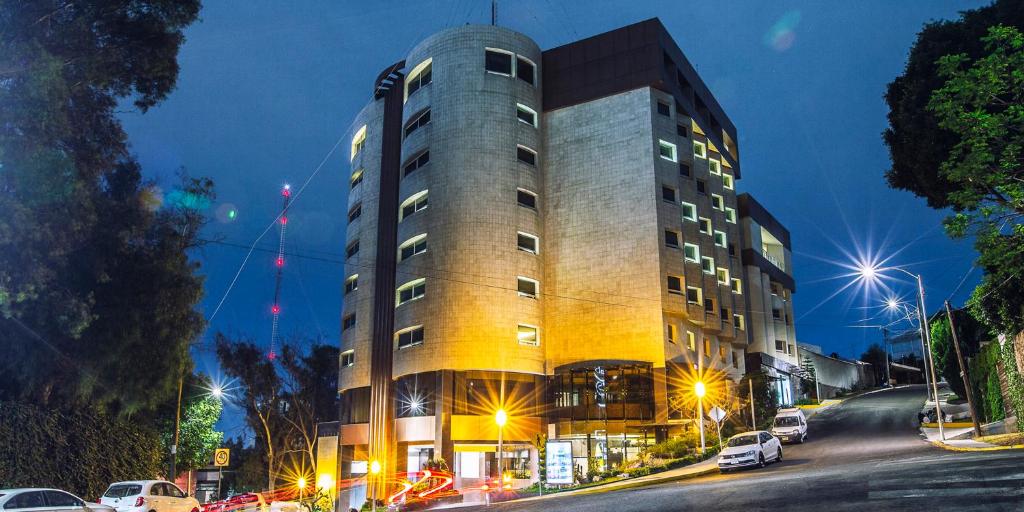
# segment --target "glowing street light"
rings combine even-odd
[[[503,409],[499,409],[495,414],[495,422],[498,427],[498,477],[503,480],[503,429],[506,424],[508,419],[506,411]]]
[[[220,399],[224,396],[224,391],[222,387],[218,385],[215,385],[211,388],[210,393],[214,398]]]
[[[370,466],[370,472],[373,477],[371,484],[371,503],[372,511],[376,512],[376,482],[377,476],[381,471],[381,465],[379,461],[373,460]]]
[[[304,477],[299,477],[296,483],[298,488],[299,494],[299,502],[302,503],[304,496],[304,491],[307,483]]]
[[[703,420],[703,408],[702,403],[703,399],[706,394],[706,386],[703,381],[698,380],[694,385],[694,395],[697,397],[698,413],[697,417],[699,425],[701,447],[701,454],[705,454],[705,438]]]

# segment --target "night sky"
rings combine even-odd
[[[852,278],[839,278],[854,255],[871,253],[924,276],[929,311],[937,309],[951,293],[954,306],[963,302],[978,281],[980,270],[967,275],[975,255],[970,241],[949,241],[939,225],[946,213],[932,210],[910,193],[889,189],[883,177],[890,161],[880,133],[887,127],[884,88],[903,68],[911,43],[925,21],[954,18],[958,11],[985,4],[972,1],[745,2],[553,1],[499,2],[498,24],[528,35],[544,50],[652,17],[660,18],[738,128],[743,174],[737,192],[750,192],[791,230],[797,291],[794,299],[798,340],[854,358],[879,337],[878,330],[848,327],[859,322],[874,323],[882,297],[851,287],[839,292]],[[287,250],[297,254],[287,259],[282,295],[281,330],[283,337],[337,343],[339,333],[348,175],[347,137],[353,117],[371,98],[372,82],[382,68],[403,58],[411,47],[428,35],[452,26],[490,23],[490,1],[460,0],[452,2],[206,2],[200,21],[191,28],[178,58],[181,68],[177,89],[164,103],[145,114],[128,111],[121,115],[134,150],[148,175],[172,198],[178,170],[214,179],[218,196],[204,237],[215,241],[196,253],[207,282],[202,309],[209,318],[234,279],[251,244],[268,227],[280,209],[280,186],[287,182],[296,188],[311,179],[289,214]],[[274,227],[259,242],[196,351],[199,370],[218,375],[210,341],[216,330],[269,345],[277,231]],[[908,280],[891,281],[896,293],[910,299],[914,289]]]

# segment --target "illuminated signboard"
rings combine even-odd
[[[572,447],[571,442],[565,441],[548,441],[546,445],[546,480],[548,484],[572,484],[574,480],[573,475],[573,470]]]

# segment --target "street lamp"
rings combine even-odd
[[[372,476],[371,481],[371,503],[372,511],[376,512],[376,484],[377,476],[381,470],[381,464],[377,460],[373,460],[370,466],[370,472]]]
[[[917,285],[918,313],[922,348],[927,359],[931,376],[930,385],[932,396],[934,400],[937,419],[939,427],[940,438],[945,440],[942,414],[937,393],[937,379],[931,347],[927,316],[924,296],[923,281],[920,274],[915,274],[898,267],[891,267],[879,268],[873,264],[861,264],[859,268],[859,273],[865,280],[873,281],[879,278],[882,270],[893,270],[901,272],[915,280]],[[927,392],[929,372],[925,372]]]
[[[303,502],[304,494],[304,490],[306,486],[306,481],[304,477],[299,477],[297,481],[297,485],[299,493],[299,503]]]
[[[503,428],[507,422],[508,417],[506,411],[503,409],[499,409],[495,415],[495,422],[498,428],[498,475],[500,488],[504,490],[503,459]]]
[[[701,449],[701,454],[705,454],[705,439],[703,421],[703,409],[702,402],[703,398],[706,394],[706,385],[701,381],[697,381],[694,386],[694,393],[697,398],[698,410],[698,419],[700,435]]]

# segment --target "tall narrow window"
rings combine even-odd
[[[732,175],[722,173],[723,187],[728,190],[734,190],[734,179]]]
[[[521,56],[517,56],[517,63],[516,76],[521,80],[531,85],[535,85],[535,66],[533,62]]]
[[[721,231],[716,230],[714,233],[715,246],[716,245],[723,248],[727,248],[727,242],[726,233]]]
[[[351,155],[350,159],[354,159],[355,156],[361,151],[365,144],[366,138],[367,127],[364,125],[357,131],[352,140],[351,147]]]
[[[704,308],[706,313],[714,314],[716,311],[715,302],[713,298],[704,298]]]
[[[539,282],[533,279],[521,276],[517,276],[517,292],[519,296],[531,298],[537,298],[539,287]]]
[[[537,155],[536,152],[530,149],[520,145],[517,148],[517,159],[521,162],[525,163],[532,166],[536,166],[536,159]]]
[[[714,275],[715,273],[715,267],[714,258],[704,256],[701,260],[702,265],[702,269],[704,273]]]
[[[415,255],[426,252],[427,248],[427,237],[426,233],[422,233],[407,240],[399,246],[399,261],[403,261]]]
[[[703,142],[693,141],[693,152],[695,157],[700,158],[706,158],[706,146]]]
[[[667,341],[670,343],[676,344],[679,342],[678,333],[679,329],[677,325],[671,321],[666,324],[666,331]]]
[[[487,72],[511,76],[512,74],[512,63],[513,53],[495,49],[485,49],[485,68]]]
[[[354,365],[354,350],[349,350],[342,352],[340,357],[341,367],[350,367]]]
[[[537,236],[522,232],[517,232],[517,246],[519,250],[534,254],[539,254],[539,239]]]
[[[696,222],[698,221],[697,213],[697,209],[695,205],[690,203],[681,202],[682,212],[682,218],[689,221]]]
[[[705,356],[710,357],[711,355],[711,342],[709,338],[705,337],[703,340],[703,351]]]
[[[706,181],[702,179],[697,179],[696,182],[696,188],[698,193],[702,195],[706,195],[707,191]]]
[[[406,82],[406,98],[407,98],[432,81],[432,59],[427,59],[416,66],[412,69]]]
[[[406,283],[400,286],[396,291],[396,307],[400,306],[413,300],[419,299],[425,295],[425,278],[421,278]]]
[[[537,112],[534,110],[522,104],[517,103],[516,107],[518,120],[531,126],[536,127],[538,126],[537,119]]]
[[[358,288],[358,274],[355,274],[346,279],[344,289],[344,295],[347,295],[357,290]]]
[[[351,223],[361,217],[361,204],[357,204],[349,210],[348,217],[348,222]]]
[[[729,286],[730,282],[729,270],[725,268],[719,267],[716,269],[717,279],[719,284]]]
[[[431,117],[431,112],[429,108],[411,119],[406,125],[404,131],[405,138],[407,137],[421,127],[425,126],[430,123]]]
[[[399,222],[403,221],[406,218],[428,207],[428,190],[423,190],[411,196],[401,203],[399,214]]]
[[[695,263],[700,263],[700,253],[699,246],[694,244],[686,243],[684,246],[684,257],[685,261]]]
[[[714,159],[708,159],[709,168],[709,172],[714,175],[721,175],[721,161]]]
[[[539,337],[539,331],[538,327],[526,324],[519,324],[517,336],[519,344],[531,346],[539,346],[540,342]]]
[[[409,175],[429,163],[430,156],[429,151],[424,151],[408,161],[403,168],[403,177]]]
[[[359,253],[359,240],[355,240],[346,247],[346,259],[351,258]]]
[[[361,168],[356,170],[351,174],[350,181],[350,189],[353,189],[363,181],[364,170]]]
[[[745,330],[745,320],[743,315],[738,314],[734,314],[733,317],[734,328],[741,330]]]
[[[724,210],[724,200],[723,196],[716,194],[711,194],[711,203],[713,208],[721,211]]]
[[[536,210],[537,197],[536,193],[520,188],[517,191],[517,204],[520,206]]]
[[[667,289],[669,293],[683,295],[682,280],[679,276],[667,276]]]
[[[687,346],[688,350],[692,351],[696,351],[695,342],[695,334],[691,331],[687,331]]]
[[[727,222],[735,224],[737,220],[736,210],[732,208],[726,207],[725,210],[725,217]]]
[[[712,228],[710,219],[704,218],[699,218],[700,229],[701,233],[708,234],[708,235],[712,234]]]
[[[397,331],[395,335],[395,341],[398,349],[402,349],[422,344],[424,340],[424,330],[422,324]]]
[[[677,160],[677,150],[676,145],[663,140],[659,140],[659,156],[664,159],[674,162],[678,161]]]
[[[742,281],[737,278],[731,278],[731,287],[732,293],[738,294],[742,294]]]
[[[343,331],[345,331],[355,327],[356,323],[356,316],[354,312],[343,317]]]

